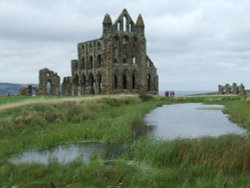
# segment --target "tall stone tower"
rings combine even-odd
[[[64,94],[69,95],[92,94],[136,93],[149,93],[158,94],[158,77],[155,66],[146,53],[146,40],[144,31],[145,27],[143,19],[141,15],[138,16],[136,23],[134,22],[126,9],[124,9],[119,16],[113,23],[111,18],[108,13],[104,16],[103,23],[103,31],[102,38],[80,43],[78,45],[78,60],[71,60],[71,70],[72,76],[64,79],[62,91],[64,91],[64,86],[68,88],[72,88],[72,91],[63,92]]]

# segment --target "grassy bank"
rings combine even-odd
[[[22,96],[0,96],[0,105],[4,104],[13,103],[29,99],[32,97]]]
[[[250,187],[249,177],[250,173],[250,136],[244,137],[233,135],[227,135],[216,138],[205,138],[193,140],[186,139],[170,141],[158,140],[148,137],[135,139],[133,129],[140,121],[146,112],[164,103],[167,104],[189,102],[199,102],[224,104],[226,113],[230,114],[231,120],[250,130],[250,104],[240,97],[200,97],[165,99],[155,98],[144,96],[140,98],[133,96],[110,97],[106,96],[91,100],[68,101],[50,104],[46,103],[21,106],[17,108],[0,111],[0,187],[17,185],[23,187],[57,187],[115,187],[120,181],[123,183],[122,187],[129,187],[133,188],[140,187],[223,187]],[[109,165],[103,165],[98,158],[94,158],[89,164],[82,163],[79,159],[63,166],[53,159],[48,165],[32,164],[13,164],[7,161],[9,156],[31,149],[49,147],[62,143],[75,143],[84,140],[101,140],[107,143],[117,143],[125,145],[127,149],[120,158]]]

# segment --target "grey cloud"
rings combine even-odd
[[[0,33],[0,37],[9,38],[14,38],[17,40],[39,40],[43,41],[60,40],[70,41],[78,39],[83,36],[87,36],[91,37],[92,33],[98,33],[98,28],[96,23],[100,22],[97,16],[90,19],[94,22],[90,22],[89,18],[88,18],[83,15],[73,12],[64,12],[60,10],[52,11],[46,10],[42,10],[37,7],[28,7],[24,6],[18,7],[15,5],[11,7],[7,6],[0,6],[0,22],[1,28]],[[85,30],[86,27],[92,30]]]
[[[146,27],[147,49],[150,56],[155,63],[159,73],[161,91],[168,88],[177,89],[208,89],[215,90],[219,83],[243,82],[246,86],[250,87],[248,75],[250,68],[249,64],[250,56],[250,2],[243,0],[200,0],[175,0],[140,0],[136,1],[128,0],[111,0],[107,1],[97,0],[7,0],[0,0],[0,68],[7,71],[0,73],[0,81],[23,82],[37,82],[37,73],[40,68],[47,67],[57,71],[62,77],[70,74],[69,61],[77,57],[76,46],[78,42],[94,39],[101,36],[102,28],[102,20],[105,13],[109,13],[114,22],[123,8],[127,8],[135,22],[139,12],[143,16]]]

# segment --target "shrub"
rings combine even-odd
[[[139,97],[141,100],[142,101],[144,102],[149,101],[153,99],[153,96],[148,94],[140,94]]]
[[[93,118],[96,116],[96,112],[87,108],[86,106],[81,103],[79,104],[75,103],[73,104],[67,109],[66,116],[67,120],[74,123],[79,123],[81,121]]]
[[[60,114],[54,111],[45,111],[43,114],[43,116],[45,120],[45,121],[50,122],[54,122],[62,118]]]

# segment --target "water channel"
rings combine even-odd
[[[223,106],[221,105],[207,105],[195,103],[189,103],[185,104],[180,104],[166,105],[156,108],[145,116],[145,124],[135,128],[136,137],[146,135],[151,135],[158,139],[194,138],[197,138],[205,136],[211,136],[215,137],[226,134],[238,134],[243,135],[247,133],[246,130],[229,121],[228,116],[222,112]],[[118,145],[105,144],[100,142],[83,142],[84,143],[58,145],[52,148],[46,148],[44,149],[27,151],[19,155],[12,156],[10,161],[14,163],[32,163],[32,162],[44,164],[48,164],[51,160],[55,159],[60,163],[68,163],[78,158],[87,164],[93,156],[99,156],[102,160],[107,161],[117,158],[122,152],[122,146]]]

